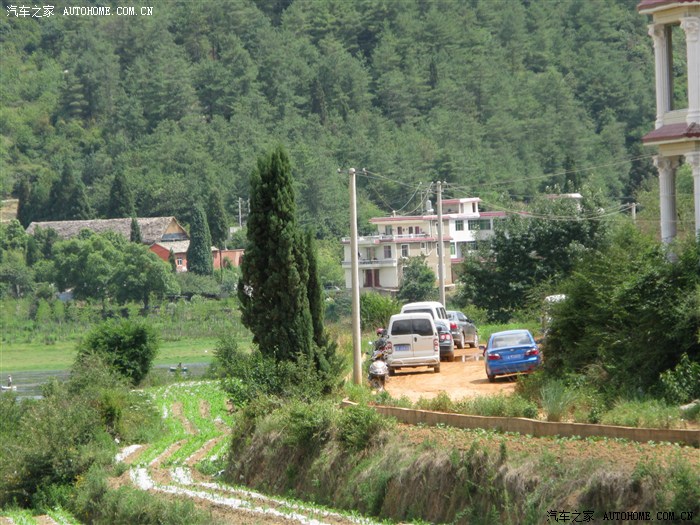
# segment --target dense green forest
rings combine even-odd
[[[220,194],[233,223],[247,213],[248,181],[258,155],[281,143],[290,153],[302,225],[314,226],[318,238],[336,238],[348,232],[347,181],[338,167],[367,167],[369,174],[358,177],[361,228],[369,228],[365,218],[395,210],[405,214],[419,207],[431,180],[447,180],[447,197],[480,196],[483,208],[529,198],[548,188],[578,189],[585,185],[601,190],[613,203],[632,199],[654,173],[649,151],[642,148],[640,138],[654,122],[653,55],[645,18],[636,12],[637,0],[230,0],[197,1],[165,0],[155,4],[152,16],[63,16],[66,1],[55,1],[54,16],[41,18],[0,16],[1,73],[0,92],[0,188],[3,198],[20,197],[20,221],[110,216],[110,192],[117,176],[132,188],[138,216],[174,215],[189,224],[195,204],[205,204],[212,192]],[[122,6],[124,2],[94,1],[79,4]]]

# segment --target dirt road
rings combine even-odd
[[[441,362],[441,373],[435,373],[430,369],[423,367],[398,370],[395,376],[390,377],[386,385],[386,389],[395,399],[405,396],[414,402],[422,397],[428,399],[437,396],[439,392],[444,391],[449,395],[452,400],[495,394],[500,392],[513,393],[515,386],[515,376],[497,377],[495,383],[489,383],[484,370],[484,363],[481,358],[482,350],[469,348],[465,349],[455,349],[455,362]]]

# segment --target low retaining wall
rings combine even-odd
[[[393,417],[402,423],[434,425],[442,424],[467,429],[477,428],[513,432],[535,436],[590,437],[594,436],[612,438],[620,438],[640,442],[665,442],[680,443],[700,447],[700,430],[639,428],[591,424],[552,422],[542,421],[525,418],[465,415],[386,406],[371,406],[380,414]],[[357,404],[345,399],[341,405],[346,406]]]

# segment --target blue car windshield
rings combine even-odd
[[[531,345],[532,341],[530,337],[526,332],[521,334],[510,334],[499,336],[493,337],[491,348],[505,348],[518,346]]]

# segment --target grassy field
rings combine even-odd
[[[70,368],[76,355],[76,341],[59,341],[54,344],[28,343],[3,344],[0,348],[0,375],[7,372],[63,370]],[[201,338],[199,339],[183,339],[176,341],[163,341],[154,362],[155,365],[185,363],[210,363],[218,339],[214,338]],[[251,342],[246,341],[242,343],[243,348]]]

